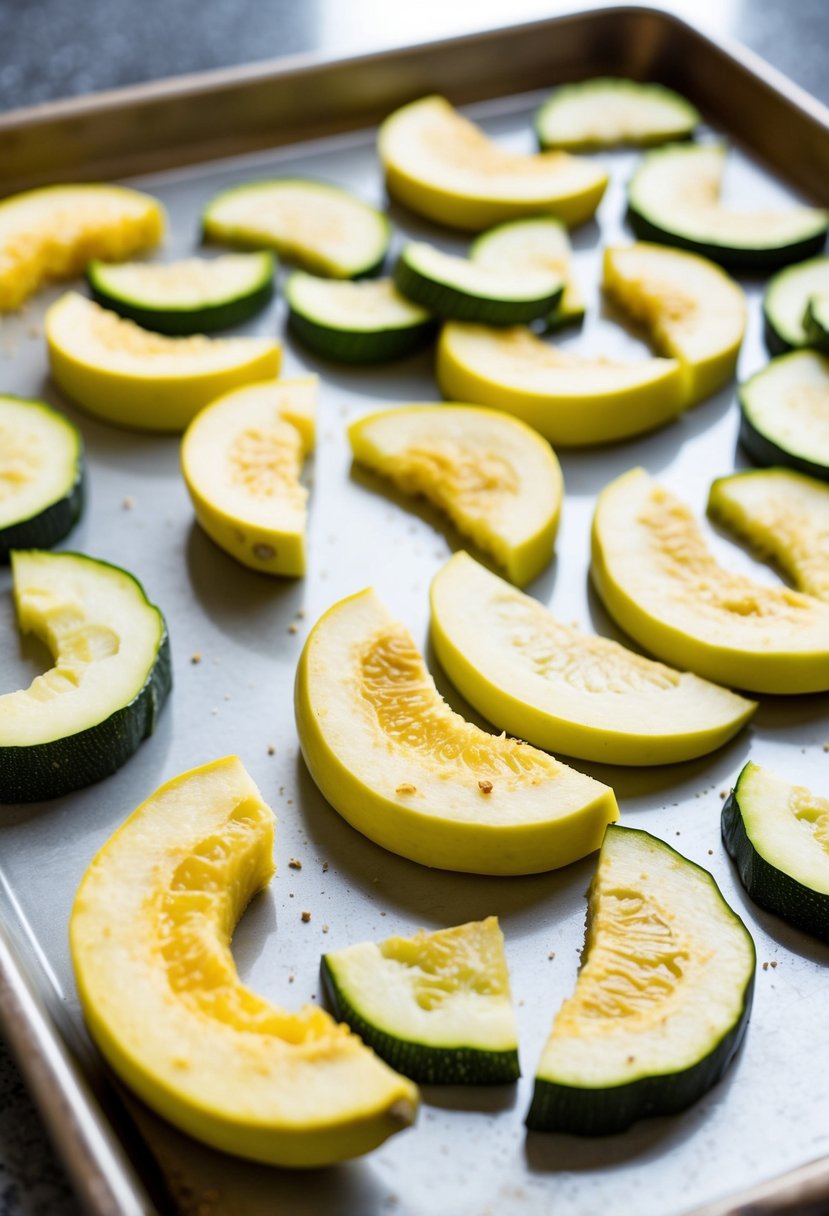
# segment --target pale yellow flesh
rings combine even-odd
[[[829,358],[812,350],[799,350],[775,359],[745,386],[743,390],[750,412],[751,421],[758,431],[785,450],[824,466],[829,466]]]
[[[170,337],[152,333],[71,291],[50,307],[44,320],[52,376],[67,396],[88,411],[116,425],[142,430],[182,431],[201,408],[219,396],[239,386],[278,375],[281,349],[277,342],[264,338],[209,338],[205,336]]]
[[[37,404],[0,395],[0,528],[31,518],[65,496],[76,479],[80,460],[79,438],[75,428],[58,414]]]
[[[182,442],[182,469],[199,524],[220,547],[245,565],[265,573],[289,576],[304,575],[308,491],[299,481],[303,463],[314,444],[318,378],[312,376],[291,380],[263,382],[230,392],[199,413],[189,427]]]
[[[556,619],[540,602],[514,589],[462,552],[455,554],[435,576],[431,590],[431,636],[439,662],[464,697],[495,726],[526,739],[538,747],[598,762],[631,765],[678,763],[710,752],[730,739],[756,710],[755,703],[690,674],[647,659],[606,638],[585,633]]]
[[[750,691],[786,694],[829,690],[829,606],[788,588],[770,588],[720,566],[712,556],[690,511],[667,490],[653,482],[643,469],[635,469],[612,482],[599,496],[594,517],[591,576],[607,608],[618,624],[652,653],[675,666],[688,669],[704,677]]]
[[[305,761],[324,798],[359,831],[387,849],[427,865],[476,873],[511,874],[538,872],[567,864],[598,847],[604,827],[619,815],[611,789],[518,741],[490,735],[456,715],[441,698],[410,635],[390,616],[371,589],[335,604],[314,626],[301,656],[296,683],[297,728]]]
[[[291,277],[286,288],[287,301],[310,320],[336,328],[356,332],[373,332],[380,328],[392,330],[427,322],[430,317],[429,312],[400,295],[391,278],[365,279],[355,281],[323,279],[297,270]]]
[[[416,1087],[387,1067],[323,1010],[308,1005],[293,1015],[264,1000],[240,983],[230,951],[230,936],[249,899],[272,878],[274,817],[238,759],[230,756],[174,778],[142,804],[100,850],[84,876],[71,915],[70,942],[79,996],[90,1033],[120,1078],[157,1112],[211,1146],[249,1158],[287,1166],[321,1165],[365,1152],[413,1120],[417,1102]]]
[[[144,307],[157,307],[164,310],[173,309],[205,308],[251,292],[253,286],[264,286],[262,255],[228,254],[213,259],[191,258],[168,263],[129,263],[105,268],[105,287],[110,293],[115,287],[127,302],[132,300]]]
[[[791,783],[765,767],[750,763],[740,776],[738,792],[741,812],[752,847],[773,867],[791,876],[814,891],[829,895],[829,800],[800,785]]]
[[[733,378],[746,323],[746,304],[743,290],[715,264],[699,256],[663,246],[642,242],[628,247],[606,248],[604,255],[604,289],[635,320],[642,323],[659,351],[680,361],[685,379],[685,403],[690,406],[704,399]]]
[[[582,86],[564,86],[543,106],[535,121],[543,146],[570,149],[589,149],[631,144],[640,145],[655,144],[687,134],[699,120],[699,116],[691,105],[682,98],[661,86],[624,79],[612,78],[588,81]]]
[[[550,446],[531,429],[505,413],[468,406],[435,404],[399,407],[366,416],[349,426],[348,434],[355,460],[391,480],[405,493],[423,495],[446,513],[459,532],[503,566],[511,579],[521,586],[533,578],[548,564],[552,556],[563,493],[560,466]]]
[[[156,200],[135,190],[107,185],[69,185],[42,188],[13,196],[0,203],[0,311],[14,310],[45,282],[75,277],[94,258],[119,261],[157,244],[163,235],[165,220],[163,208]]]
[[[473,244],[469,256],[477,264],[496,271],[510,269],[517,271],[542,269],[556,274],[563,279],[565,286],[563,294],[554,314],[555,321],[563,321],[583,315],[585,308],[584,298],[575,276],[572,261],[572,252],[566,226],[550,217],[543,217],[534,221],[530,219],[502,225]]]

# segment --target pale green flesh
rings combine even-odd
[[[794,785],[767,769],[750,762],[742,772],[735,791],[744,827],[752,846],[769,865],[793,878],[804,886],[822,894],[829,895],[829,800],[814,795],[804,787]]]
[[[414,271],[436,284],[455,288],[469,295],[486,299],[516,301],[540,299],[553,294],[562,284],[562,273],[541,267],[522,267],[510,270],[503,267],[492,268],[475,261],[447,254],[423,242],[412,242],[405,247],[401,257]]]
[[[88,271],[95,288],[114,298],[138,307],[149,309],[186,311],[223,304],[248,296],[261,289],[269,282],[273,273],[273,258],[270,253],[227,254],[215,259],[188,259],[171,263],[92,263]]]
[[[470,247],[469,258],[474,263],[488,269],[521,271],[543,269],[561,276],[565,282],[564,293],[554,313],[560,319],[582,316],[585,310],[583,296],[572,274],[571,261],[571,248],[566,226],[552,217],[537,217],[501,224],[481,235]]]
[[[781,271],[770,280],[764,297],[763,308],[770,323],[781,338],[792,347],[801,347],[808,344],[803,322],[807,305],[811,297],[829,293],[829,257],[819,257],[802,262]]]
[[[818,464],[829,465],[829,359],[813,351],[804,350],[778,357],[741,387],[741,397],[745,411],[756,430],[784,449]]]
[[[348,332],[373,332],[407,328],[427,323],[431,315],[427,310],[408,300],[398,292],[390,278],[370,279],[353,282],[323,279],[298,271],[291,276],[286,286],[286,297],[291,308],[316,324]]]
[[[535,122],[540,142],[546,147],[611,146],[628,143],[655,143],[688,135],[701,120],[698,111],[680,95],[660,85],[618,78],[600,78],[560,88],[540,109]]]
[[[64,497],[77,481],[81,450],[80,436],[75,427],[58,413],[35,401],[0,396],[0,529],[33,517]]]

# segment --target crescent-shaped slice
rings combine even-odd
[[[407,494],[422,494],[447,514],[456,528],[507,570],[508,577],[520,586],[530,581],[547,565],[552,556],[564,488],[558,461],[550,446],[532,429],[502,412],[461,405],[425,405],[397,408],[368,415],[351,424],[348,433],[355,460],[386,477]]]
[[[571,227],[586,221],[594,214],[607,184],[607,174],[591,162],[562,152],[547,152],[531,155],[519,154],[503,149],[440,96],[428,96],[396,110],[379,128],[378,153],[385,170],[388,192],[418,213],[451,227],[478,231],[504,221],[541,213],[553,214]]]
[[[721,567],[710,552],[690,510],[668,490],[655,483],[643,469],[634,469],[613,481],[599,495],[593,522],[591,577],[606,607],[619,625],[649,651],[665,661],[715,681],[756,692],[790,694],[829,690],[829,605],[790,589],[769,587]]]
[[[684,407],[684,382],[680,364],[674,359],[654,358],[622,363],[599,357],[573,356],[542,340],[526,327],[498,329],[451,321],[443,327],[438,347],[437,377],[442,393],[448,398],[497,408],[516,415],[541,433],[555,446],[587,446],[619,440],[660,427],[678,415]]]
[[[756,709],[755,703],[691,674],[653,662],[604,637],[586,634],[558,620],[536,600],[520,592],[461,552],[453,556],[436,575],[431,586],[431,637],[439,661],[463,696],[494,725],[545,749],[598,762],[628,765],[652,765],[684,761],[713,751],[737,733]]]
[[[643,323],[659,351],[680,361],[684,372],[686,405],[693,405],[707,397],[733,378],[746,324],[745,292],[724,271],[708,259],[665,246],[641,242],[627,247],[606,248],[604,255],[604,288],[632,318]]]
[[[184,436],[181,456],[183,473],[199,524],[216,543],[242,564],[273,575],[300,576],[305,573],[305,536],[308,490],[299,482],[304,459],[314,446],[317,377],[262,382],[239,389],[220,397],[196,416]]]
[[[163,235],[165,221],[163,208],[157,200],[144,193],[123,187],[98,184],[81,184],[44,187],[12,196],[0,202],[0,311],[14,310],[46,281],[76,277],[92,258],[120,261],[157,244]]]
[[[413,1121],[417,1105],[417,1088],[378,1059],[359,1039],[319,1008],[308,1005],[292,1014],[266,1001],[240,982],[230,949],[230,937],[250,898],[269,883],[273,870],[274,817],[238,758],[229,756],[170,780],[139,806],[95,856],[78,889],[70,924],[70,945],[79,997],[90,1034],[119,1077],[160,1115],[209,1145],[251,1159],[286,1166],[320,1166],[364,1153]]]
[[[199,410],[217,397],[239,386],[278,375],[281,352],[280,344],[267,338],[239,337],[222,339],[203,336],[171,337],[153,333],[71,291],[54,303],[46,313],[45,330],[51,369],[55,381],[67,396],[92,414],[123,427],[156,431],[182,431]]]
[[[334,604],[317,622],[308,637],[298,666],[295,691],[297,728],[305,762],[322,795],[351,825],[381,846],[427,866],[482,874],[505,875],[536,873],[566,865],[599,847],[605,826],[619,817],[613,790],[519,741],[489,734],[463,719],[443,701],[409,633],[386,610],[372,589],[368,589]]]

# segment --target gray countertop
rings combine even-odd
[[[145,80],[305,51],[349,51],[407,42],[566,11],[571,6],[550,0],[480,0],[450,4],[424,0],[416,5],[393,5],[383,0],[273,0],[264,5],[257,0],[179,0],[174,4],[150,0],[139,6],[132,0],[89,0],[84,6],[55,0],[0,0],[0,111]],[[663,5],[713,33],[738,39],[826,103],[828,99],[826,0],[697,0]],[[14,1065],[0,1041],[0,1216],[79,1216],[79,1212]]]

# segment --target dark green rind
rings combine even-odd
[[[819,311],[810,299],[806,307],[803,323],[809,345],[825,354],[829,354],[829,310],[824,303],[823,308]]]
[[[534,301],[495,299],[471,294],[451,285],[438,282],[424,275],[401,257],[396,264],[393,276],[396,287],[405,296],[440,317],[484,324],[505,326],[545,319],[554,311],[560,301],[564,288],[563,282],[554,292]]]
[[[761,907],[773,913],[791,925],[825,941],[829,941],[829,895],[812,890],[787,873],[778,869],[759,853],[748,836],[738,797],[739,779],[736,788],[730,793],[722,809],[721,822],[722,838],[726,849],[733,860],[743,886],[753,901]]]
[[[776,356],[790,352],[795,349],[800,349],[800,346],[795,347],[784,337],[776,327],[770,315],[763,306],[763,327],[765,344],[772,355]]]
[[[406,1041],[390,1035],[372,1024],[350,1003],[338,986],[327,959],[324,955],[321,961],[321,973],[326,992],[336,1017],[347,1024],[370,1047],[394,1069],[418,1083],[440,1085],[496,1085],[513,1083],[521,1076],[517,1049],[513,1051],[489,1051],[464,1047],[451,1048]]]
[[[290,331],[305,347],[319,357],[335,362],[355,365],[389,362],[409,355],[419,350],[434,339],[437,324],[432,321],[419,322],[410,326],[371,331],[351,331],[322,325],[290,306],[288,321]]]
[[[627,218],[634,232],[639,239],[677,247],[703,256],[730,270],[763,272],[784,267],[822,253],[826,242],[827,228],[799,241],[782,246],[748,249],[694,239],[656,224],[635,206],[629,198],[628,203]]]
[[[741,418],[738,438],[740,444],[756,464],[762,467],[784,466],[824,481],[829,481],[829,466],[818,463],[784,448],[757,429],[751,419],[741,391],[738,394],[740,400]]]
[[[29,519],[19,521],[0,529],[0,564],[8,564],[12,550],[29,549],[50,549],[70,532],[81,516],[85,502],[86,486],[85,464],[81,445],[77,462],[75,480],[63,497]]]

